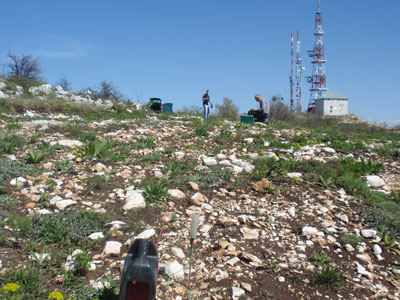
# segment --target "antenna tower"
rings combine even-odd
[[[290,110],[293,111],[294,111],[294,104],[293,89],[294,85],[293,76],[293,50],[294,52],[293,47],[294,41],[293,36],[293,32],[291,35],[291,75],[289,79],[290,79]]]
[[[302,109],[302,98],[301,83],[301,79],[302,71],[305,70],[304,66],[302,64],[301,53],[300,48],[301,50],[301,42],[299,38],[299,32],[297,32],[296,41],[296,96],[297,102],[296,111],[301,113]]]
[[[314,34],[315,38],[315,42],[314,49],[307,52],[312,59],[313,69],[312,76],[307,76],[307,81],[311,83],[311,87],[310,92],[311,92],[310,99],[308,106],[307,112],[315,113],[315,100],[321,96],[323,92],[327,91],[326,82],[326,74],[325,65],[327,61],[325,57],[323,39],[324,32],[322,26],[322,14],[320,10],[320,0],[317,0],[317,11],[315,21],[315,30]]]

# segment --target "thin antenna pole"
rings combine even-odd
[[[299,38],[299,32],[297,32],[296,41],[296,79],[297,83],[296,88],[296,96],[297,100],[296,111],[301,113],[302,109],[302,98],[301,81],[302,71],[304,70],[304,66],[302,65],[301,52],[301,42]]]
[[[293,42],[293,32],[291,35],[291,68],[290,85],[290,107],[291,111],[294,111],[294,105],[293,88],[294,84],[293,77]]]

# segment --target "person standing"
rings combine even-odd
[[[211,102],[209,94],[209,90],[206,90],[206,92],[203,96],[202,99],[203,103],[204,115],[204,119],[208,119],[208,118],[210,111],[210,104],[212,109],[213,105],[213,103]]]
[[[256,93],[255,98],[255,99],[260,105],[259,109],[253,108],[248,112],[249,115],[253,115],[255,120],[253,121],[257,122],[260,122],[268,124],[267,119],[269,115],[270,109],[270,105],[268,101],[260,95]]]

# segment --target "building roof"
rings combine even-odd
[[[320,99],[325,100],[348,100],[348,97],[346,97],[336,92],[331,91],[324,94],[316,100]]]

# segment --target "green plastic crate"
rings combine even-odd
[[[240,122],[243,123],[253,123],[254,121],[254,117],[251,115],[240,115]]]

